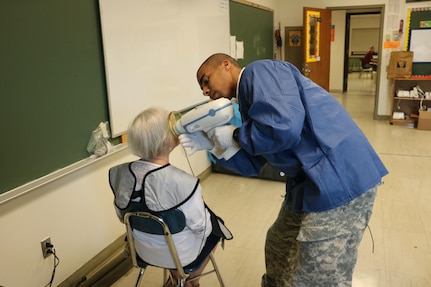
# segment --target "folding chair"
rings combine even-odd
[[[364,63],[364,59],[362,59],[361,63],[362,63],[360,72],[359,77],[360,78],[361,78],[363,73],[368,73],[370,74],[370,78],[373,79],[373,71],[374,71],[373,67],[369,65]]]
[[[133,266],[140,269],[135,285],[135,287],[139,287],[143,274],[148,266],[163,268],[164,272],[163,285],[170,274],[169,269],[163,266],[157,266],[144,261],[136,252],[135,247],[133,233],[134,229],[147,233],[154,234],[163,235],[175,265],[179,276],[178,287],[183,287],[188,278],[190,273],[200,268],[203,262],[196,262],[183,267],[180,261],[178,253],[173,240],[172,235],[183,230],[185,226],[185,218],[183,213],[177,209],[176,209],[163,213],[163,215],[157,215],[147,212],[130,212],[126,213],[124,220],[126,227],[128,241],[131,258],[132,258]],[[212,253],[210,252],[209,257],[213,267],[213,269],[200,275],[201,276],[189,279],[192,281],[212,273],[216,273],[220,286],[224,287],[224,283]]]
[[[373,79],[373,69],[372,67],[366,68],[362,67],[360,72],[359,77],[360,78],[362,77],[362,73],[368,73],[370,74],[370,78]]]

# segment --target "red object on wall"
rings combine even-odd
[[[335,39],[335,25],[331,25],[331,41],[332,43]]]

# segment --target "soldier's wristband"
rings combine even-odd
[[[238,143],[239,145],[239,132],[240,130],[241,129],[237,128],[233,131],[233,137],[234,141]]]

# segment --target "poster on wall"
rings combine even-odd
[[[301,46],[301,31],[289,31],[289,46],[295,47],[297,46]]]

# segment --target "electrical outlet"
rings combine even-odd
[[[44,259],[45,258],[52,254],[52,250],[53,246],[51,243],[51,241],[50,237],[48,237],[41,241],[41,247]]]

